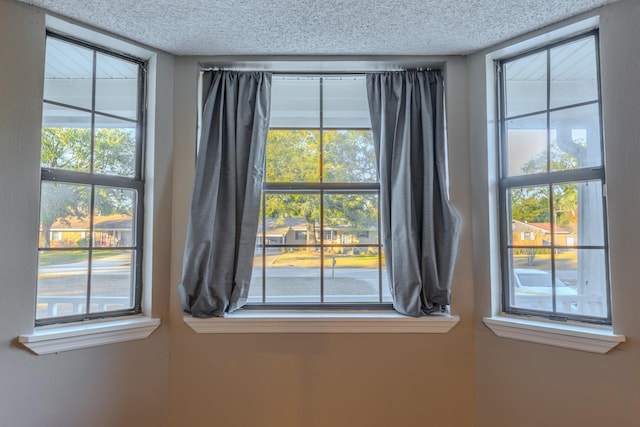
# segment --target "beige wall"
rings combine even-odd
[[[628,341],[605,355],[601,355],[499,338],[481,324],[481,318],[491,314],[489,270],[490,261],[487,183],[487,164],[481,160],[487,158],[485,68],[485,51],[469,57],[471,154],[478,162],[473,165],[474,242],[476,302],[477,384],[478,426],[496,427],[503,426],[637,426],[640,422],[640,317],[637,303],[640,299],[637,267],[640,256],[640,248],[636,243],[640,237],[640,227],[635,226],[640,206],[639,182],[640,136],[640,43],[640,3],[628,0],[601,9],[600,23],[602,87],[608,193],[608,209],[613,319],[616,332],[625,334]]]
[[[37,255],[39,186],[40,134],[44,65],[45,15],[37,9],[5,0],[0,0],[0,315],[0,425],[4,427],[81,427],[164,426],[167,416],[169,338],[167,326],[161,326],[149,339],[42,356],[36,356],[19,347],[15,340],[18,335],[30,332],[33,328]],[[147,283],[154,282],[153,313],[166,319],[169,291],[169,254],[170,204],[171,138],[162,135],[171,134],[172,96],[172,57],[161,54],[158,58],[158,108],[152,112],[159,124],[155,130],[158,146],[150,154],[155,175],[152,179],[157,194],[148,213],[154,215],[155,240],[151,246],[153,269],[146,279]]]

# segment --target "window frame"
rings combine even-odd
[[[95,125],[95,115],[99,115],[135,124],[136,142],[134,176],[124,176],[100,174],[93,171],[93,161],[89,172],[40,167],[41,172],[40,185],[47,182],[83,185],[91,187],[90,208],[90,223],[89,236],[93,236],[94,200],[95,186],[135,191],[137,196],[133,207],[135,213],[132,219],[134,230],[135,244],[120,248],[124,250],[129,250],[135,254],[135,261],[131,267],[131,278],[133,285],[130,289],[133,295],[133,304],[131,308],[89,313],[91,293],[91,268],[92,252],[97,248],[91,241],[86,248],[41,248],[38,243],[38,252],[49,251],[81,250],[88,252],[86,305],[84,313],[35,319],[35,327],[82,321],[138,315],[142,313],[144,259],[143,258],[145,205],[146,106],[147,102],[148,61],[134,56],[49,29],[46,29],[46,40],[55,39],[91,50],[93,55],[92,88],[91,108],[85,108],[43,98],[43,106],[47,104],[71,109],[81,112],[91,114],[91,154],[94,155],[93,136]],[[100,111],[95,106],[96,92],[96,60],[98,53],[136,64],[138,71],[136,120]],[[35,306],[37,302],[37,290]]]
[[[317,77],[319,81],[319,118],[318,127],[300,126],[302,127],[269,126],[269,130],[306,130],[319,132],[319,170],[320,178],[318,182],[267,182],[266,172],[263,182],[261,196],[261,206],[265,205],[266,195],[282,193],[319,195],[320,209],[318,234],[320,238],[318,244],[268,244],[266,229],[266,210],[262,208],[261,221],[257,234],[262,243],[255,246],[260,249],[262,261],[261,270],[261,302],[249,300],[243,307],[248,310],[352,310],[392,310],[392,303],[383,301],[384,273],[382,263],[384,255],[380,230],[381,226],[379,205],[380,185],[378,171],[376,170],[376,181],[348,182],[323,181],[324,131],[340,130],[371,131],[371,127],[346,126],[338,127],[324,125],[324,78],[339,77],[366,77],[364,72],[314,72],[310,73],[298,72],[273,72],[274,77]],[[304,248],[316,247],[320,252],[319,267],[320,279],[320,302],[295,301],[291,302],[269,302],[267,294],[266,258],[267,248]],[[327,253],[325,255],[325,249],[338,247],[353,248],[376,248],[378,252],[378,285],[376,302],[326,302],[324,285]],[[377,244],[345,244],[325,243],[325,233],[334,231],[324,229],[324,195],[340,195],[363,194],[377,196],[377,204],[378,212],[376,224],[377,230]]]
[[[500,254],[500,271],[501,275],[500,300],[503,312],[509,315],[524,316],[537,316],[553,321],[573,321],[606,325],[612,325],[611,294],[611,286],[609,272],[609,248],[608,239],[605,159],[599,45],[599,32],[597,28],[583,32],[526,50],[513,55],[493,59],[496,79],[496,116],[498,121],[496,150],[497,154],[498,223]],[[510,279],[511,269],[509,252],[510,248],[510,219],[508,190],[531,186],[547,186],[549,190],[549,211],[554,212],[552,186],[568,183],[577,184],[590,181],[600,181],[602,185],[603,245],[578,245],[560,246],[576,249],[601,249],[604,253],[605,286],[606,290],[604,296],[607,313],[607,317],[599,317],[559,312],[554,308],[556,303],[553,299],[551,311],[521,308],[510,305],[511,293]],[[588,105],[597,105],[598,109],[600,156],[600,166],[588,166],[577,169],[563,170],[551,170],[547,164],[547,172],[526,175],[508,176],[508,160],[506,154],[506,121],[545,114],[546,130],[551,129],[550,116],[555,112]],[[551,77],[550,68],[550,53],[553,48],[590,37],[594,37],[597,86],[597,99],[552,108],[550,104]],[[541,52],[546,52],[546,104],[544,109],[510,116],[506,115],[506,96],[504,64]],[[551,250],[551,267],[552,281],[557,280],[553,252],[557,247],[552,239]],[[550,223],[551,230],[555,227],[555,219],[551,214]],[[547,151],[550,147],[550,136],[547,136]],[[548,153],[547,162],[551,159]]]

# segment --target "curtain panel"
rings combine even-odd
[[[184,253],[182,278],[179,287],[182,309],[194,317],[222,316],[243,306],[246,302],[249,290],[259,217],[260,196],[264,173],[266,141],[269,124],[271,81],[271,74],[260,72],[206,71],[203,76],[203,101],[201,135],[196,165],[196,172]]]
[[[395,310],[403,314],[416,317],[444,310],[450,303],[450,291],[457,251],[460,221],[448,198],[444,98],[444,84],[441,71],[410,71],[367,74],[367,90],[381,187],[380,200],[381,232],[391,293]]]

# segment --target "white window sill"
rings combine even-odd
[[[607,327],[576,325],[576,324],[508,317],[502,316],[485,317],[483,321],[497,336],[566,348],[604,354],[622,342],[626,341],[626,336],[613,333],[612,329]]]
[[[437,314],[416,318],[405,316],[389,311],[276,311],[241,310],[221,318],[195,318],[188,315],[184,316],[184,322],[197,333],[446,333],[454,327],[460,320],[458,316],[447,314]]]
[[[97,346],[127,341],[143,339],[147,338],[161,323],[160,319],[141,316],[132,316],[114,319],[107,319],[41,327],[36,327],[33,333],[19,336],[19,342],[36,354],[41,355]]]

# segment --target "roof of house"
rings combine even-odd
[[[117,214],[116,215],[100,216],[94,216],[94,230],[114,230],[133,229],[133,223],[131,215]],[[88,216],[80,217],[70,216],[63,219],[60,219],[50,226],[52,231],[90,230],[90,217]]]
[[[266,220],[266,234],[272,236],[277,236],[285,235],[289,230],[300,231],[307,231],[307,221],[303,218],[270,218]],[[347,232],[363,228],[347,225],[341,225],[327,226],[325,225],[324,230],[342,230]],[[377,230],[376,226],[371,226],[365,229],[368,230]],[[319,224],[315,230],[320,231],[320,228]]]
[[[551,224],[547,222],[528,222],[524,221],[512,220],[513,223],[517,223],[523,226],[532,228],[537,229],[546,233],[551,233]],[[564,228],[560,227],[556,223],[554,230],[556,234],[569,234],[570,232]]]

